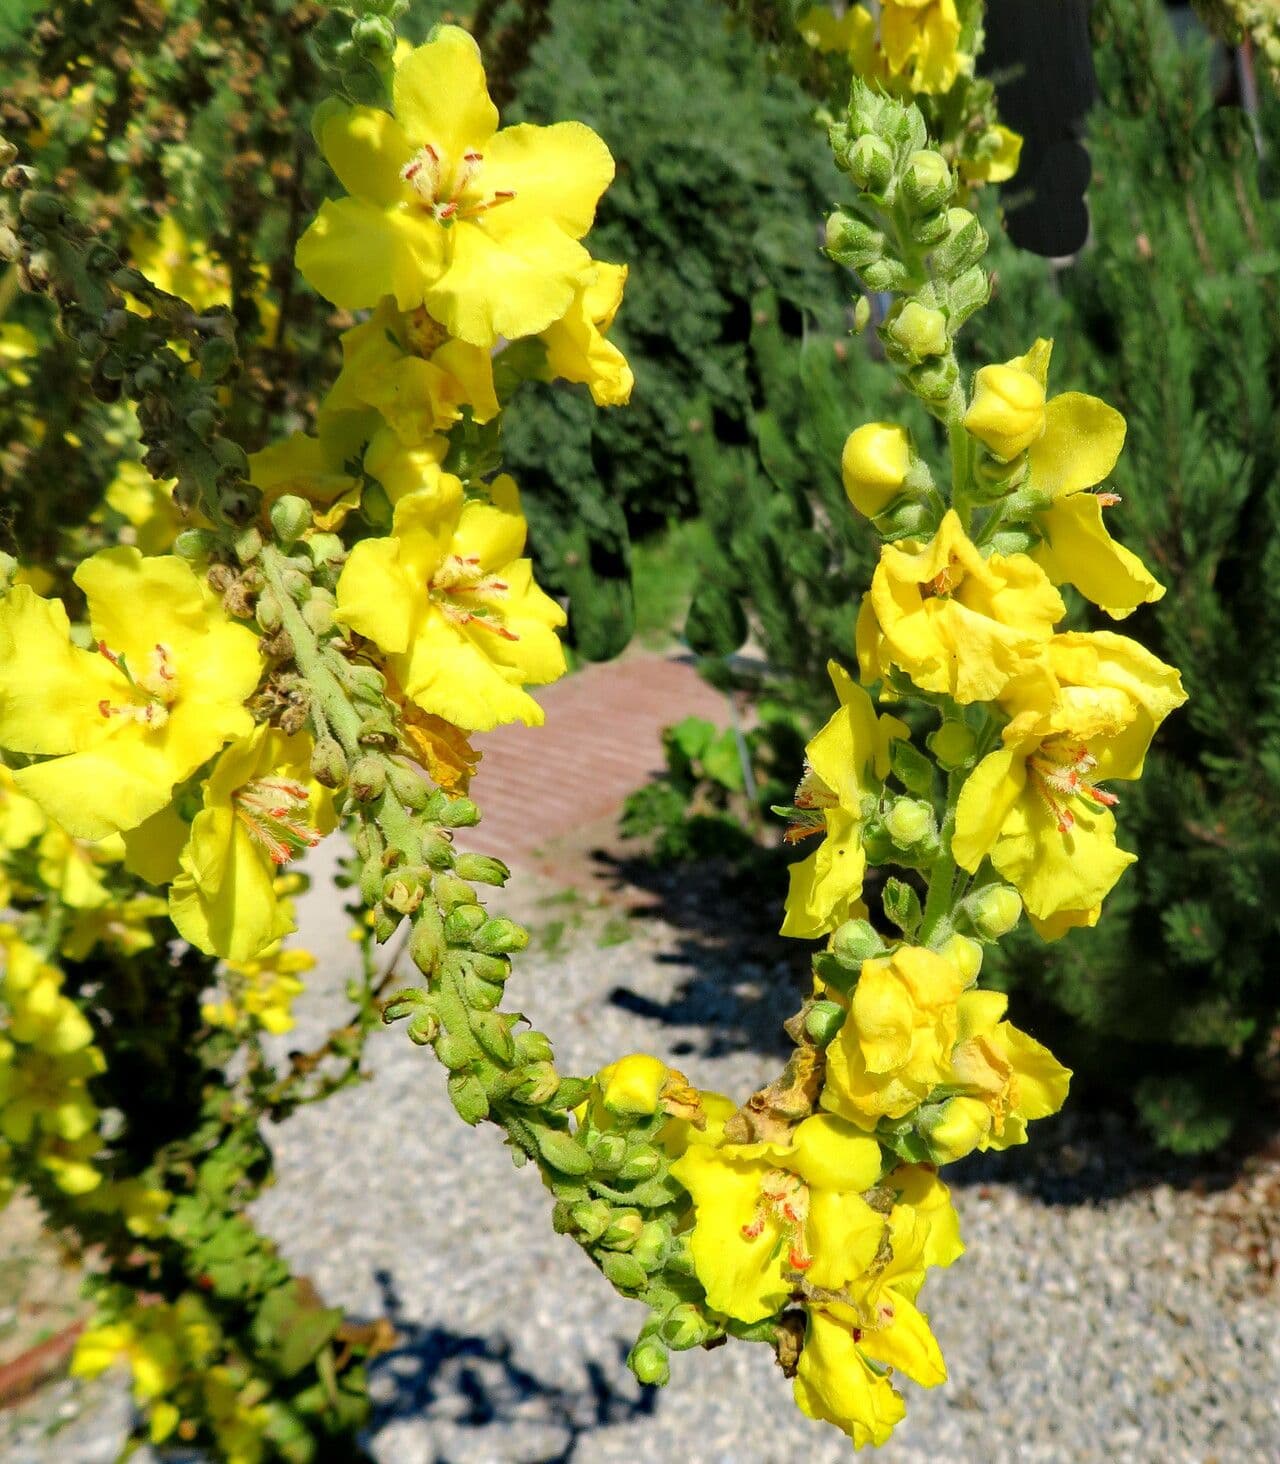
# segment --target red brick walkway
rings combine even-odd
[[[663,728],[693,714],[727,726],[732,714],[726,697],[699,678],[691,659],[643,653],[612,662],[590,665],[560,682],[534,692],[546,712],[546,724],[536,729],[513,724],[473,739],[484,755],[471,789],[485,816],[474,839],[475,847],[500,851],[508,863],[528,863],[546,843],[617,812],[626,796],[663,766],[661,735]]]

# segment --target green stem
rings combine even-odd
[[[919,944],[928,946],[941,943],[951,932],[951,919],[954,906],[954,889],[957,866],[950,848],[955,827],[956,806],[963,781],[962,772],[953,772],[949,775],[947,803],[940,835],[940,851],[930,871],[924,911],[918,938]]]

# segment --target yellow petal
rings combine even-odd
[[[348,193],[366,198],[382,206],[395,205],[405,196],[407,189],[399,173],[414,150],[399,123],[383,110],[362,106],[349,107],[331,106],[318,118],[317,139],[326,159]]]
[[[387,653],[404,652],[410,644],[415,617],[426,594],[407,577],[401,564],[399,540],[395,538],[364,539],[354,546],[340,575],[336,592],[338,621],[372,640]]]
[[[951,848],[957,863],[971,873],[976,872],[982,860],[995,845],[1012,808],[1023,793],[1027,781],[1026,752],[1015,747],[1005,747],[996,750],[983,759],[964,782],[956,808],[955,827]]]
[[[1055,584],[1069,583],[1114,619],[1124,618],[1140,605],[1160,600],[1166,590],[1149,572],[1138,556],[1113,539],[1105,525],[1101,501],[1095,495],[1081,492],[1057,502],[1036,517],[1036,525],[1044,535],[1044,542],[1032,550],[1032,557]]]
[[[548,220],[576,240],[590,230],[599,198],[614,177],[614,162],[607,146],[597,134],[579,121],[564,121],[546,127],[523,124],[506,128],[493,137],[485,152],[484,179],[485,189],[510,190],[516,196],[494,212],[503,228],[518,228],[536,220]]]
[[[1123,447],[1126,433],[1125,419],[1119,412],[1097,398],[1077,392],[1067,392],[1054,397],[1046,406],[1044,432],[1030,447],[1028,457],[1031,486],[1055,500],[1100,484],[1112,471]]]
[[[924,1315],[900,1293],[894,1293],[892,1302],[894,1313],[892,1324],[880,1329],[864,1330],[859,1341],[860,1348],[866,1356],[900,1371],[923,1387],[934,1387],[946,1381],[947,1373],[940,1349]]]
[[[397,120],[414,146],[432,145],[454,165],[469,150],[485,151],[498,124],[498,111],[489,98],[483,64],[475,40],[457,25],[440,26],[433,40],[410,51],[396,66],[393,87],[394,108]]]
[[[852,1330],[822,1310],[810,1309],[807,1334],[794,1384],[795,1402],[806,1416],[834,1424],[850,1437],[855,1448],[882,1445],[888,1440],[896,1424],[905,1416],[905,1405],[886,1377],[874,1371],[860,1353]]]
[[[385,295],[392,295],[402,311],[420,306],[445,267],[443,228],[426,214],[382,207],[364,198],[352,197],[326,201],[298,243],[295,260],[302,275],[320,294],[342,309],[373,308]]]
[[[70,642],[70,626],[61,601],[40,599],[29,587],[19,585],[0,601],[0,744],[18,752],[56,754],[81,750],[103,740],[104,726],[96,705],[101,700],[114,700],[122,687],[120,676],[104,658],[77,648]]]
[[[1073,805],[1074,825],[1066,834],[1059,831],[1054,814],[1036,794],[1029,790],[1012,809],[991,859],[999,872],[1019,889],[1030,916],[1043,921],[1065,910],[1085,911],[1099,904],[1136,857],[1116,847],[1114,818],[1108,810],[1088,811],[1077,798]]]

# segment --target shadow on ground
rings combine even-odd
[[[424,1324],[405,1315],[403,1303],[390,1273],[381,1270],[374,1274],[382,1293],[383,1312],[398,1334],[397,1346],[373,1360],[369,1372],[374,1411],[366,1442],[375,1443],[377,1434],[401,1418],[438,1419],[442,1433],[517,1425],[530,1436],[547,1435],[554,1441],[535,1464],[572,1464],[583,1437],[598,1429],[653,1414],[658,1390],[641,1386],[624,1367],[628,1344],[616,1338],[616,1350],[600,1358],[581,1358],[584,1383],[577,1388],[546,1380],[515,1360],[515,1343],[501,1331],[484,1337]],[[450,1464],[448,1452],[436,1452],[432,1464]]]

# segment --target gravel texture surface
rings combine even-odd
[[[673,1383],[657,1393],[639,1388],[623,1363],[640,1311],[608,1290],[569,1241],[550,1232],[547,1197],[534,1173],[514,1170],[493,1131],[468,1132],[454,1117],[432,1057],[394,1030],[374,1037],[370,1083],[300,1114],[277,1132],[278,1182],[257,1204],[257,1218],[330,1301],[365,1319],[389,1313],[402,1340],[373,1370],[377,1413],[370,1446],[381,1464],[602,1464],[654,1457],[704,1464],[847,1459],[843,1437],[798,1415],[766,1349],[738,1344],[675,1358]],[[1117,1122],[1083,1135],[1070,1120],[1042,1125],[1029,1150],[959,1172],[954,1191],[970,1252],[948,1271],[932,1273],[923,1295],[951,1371],[950,1383],[929,1393],[906,1384],[909,1416],[881,1456],[889,1464],[919,1461],[1254,1461],[1280,1458],[1280,1306],[1266,1270],[1274,1233],[1254,1212],[1275,1195],[1275,1165],[1224,1190],[1154,1181],[1135,1166],[1131,1138]],[[526,886],[523,914],[544,925],[570,908],[569,928],[519,960],[511,998],[557,1041],[561,1070],[584,1072],[638,1047],[672,1056],[699,1084],[743,1095],[778,1069],[772,1033],[793,1004],[766,955],[748,960],[685,923],[633,919],[629,941],[601,946],[619,934],[618,911],[544,902]],[[63,1382],[0,1419],[0,1456],[11,1464],[94,1464],[114,1458],[129,1410],[122,1385],[106,1380],[87,1388]],[[339,1015],[343,963],[351,958],[340,910],[326,890],[305,903],[306,944],[327,956],[286,1045],[308,1044]]]

